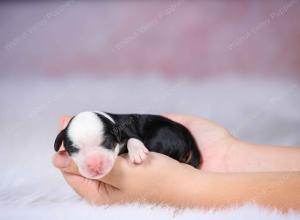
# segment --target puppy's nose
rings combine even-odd
[[[91,157],[86,160],[86,165],[88,169],[92,174],[97,175],[101,174],[105,165],[105,160],[103,158],[95,157]]]

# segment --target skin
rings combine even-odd
[[[82,197],[91,203],[99,205],[134,202],[161,203],[178,207],[218,208],[242,204],[246,202],[254,202],[260,205],[277,208],[285,212],[291,208],[300,210],[300,198],[299,194],[300,178],[300,148],[279,147],[249,144],[236,139],[224,128],[210,121],[198,117],[173,115],[169,114],[165,116],[186,126],[194,136],[202,154],[204,161],[200,170],[178,162],[164,155],[151,152],[143,163],[139,165],[134,164],[129,161],[126,155],[119,156],[111,172],[100,181],[86,179],[79,174],[75,164],[62,147],[60,152],[53,156],[53,165],[60,170],[68,184]],[[69,120],[69,116],[61,119],[61,128],[65,127]]]

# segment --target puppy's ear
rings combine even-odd
[[[57,152],[60,148],[62,144],[63,140],[65,136],[65,129],[63,129],[57,136],[55,140],[54,147],[55,151]]]

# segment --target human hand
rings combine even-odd
[[[228,155],[234,146],[236,145],[237,141],[225,128],[210,121],[196,116],[179,115],[171,114],[164,114],[164,116],[183,125],[188,128],[194,137],[201,153],[203,158],[203,163],[200,169],[204,171],[223,172],[228,172],[227,162],[228,164]]]
[[[201,167],[201,171],[224,172],[259,172],[282,171],[300,171],[300,152],[299,147],[285,147],[266,145],[248,143],[235,138],[224,128],[212,122],[199,117],[169,114],[165,114],[164,116],[182,124],[190,130],[196,141],[203,158],[203,163]]]
[[[151,152],[144,163],[140,165],[133,164],[124,157],[118,157],[111,172],[99,181],[87,179],[79,174],[76,165],[63,149],[53,157],[53,164],[61,170],[64,177],[70,186],[81,196],[93,204],[109,204],[141,201],[155,203],[165,203],[179,207],[223,207],[245,202],[254,201],[261,205],[272,206],[285,210],[292,208],[299,209],[298,196],[294,193],[299,185],[299,173],[275,173],[240,173],[249,167],[249,163],[245,163],[245,157],[249,160],[258,159],[251,168],[252,170],[267,171],[274,170],[274,164],[279,164],[277,158],[281,159],[280,167],[275,170],[286,169],[290,166],[294,167],[294,163],[282,163],[286,161],[299,161],[299,149],[283,147],[263,146],[264,150],[257,150],[255,146],[241,146],[241,142],[232,137],[227,130],[207,120],[195,117],[173,115],[169,114],[165,116],[186,126],[193,134],[198,144],[204,159],[203,170],[212,171],[226,171],[226,164],[234,158],[244,158],[241,162],[231,163],[239,173],[235,174],[218,174],[211,172],[202,172],[188,165],[180,163],[164,155]],[[285,184],[273,184],[282,180],[283,175],[290,177],[285,179]],[[273,185],[271,193],[256,194],[269,189],[270,185]],[[262,169],[260,161],[264,161],[267,166]],[[288,159],[283,161],[282,155]],[[68,123],[68,117],[63,123]],[[287,195],[285,198],[279,195]],[[233,156],[230,160],[229,154]],[[230,149],[234,147],[234,152]]]

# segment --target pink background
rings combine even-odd
[[[300,60],[300,2],[296,0],[284,1],[178,1],[119,1],[105,2],[67,1],[16,3],[0,3],[0,14],[1,31],[0,40],[1,48],[0,59],[1,75],[21,75],[25,73],[33,75],[58,76],[64,74],[82,74],[99,75],[122,74],[150,74],[155,73],[170,76],[184,75],[197,76],[206,76],[218,74],[235,74],[282,75],[299,76]]]

